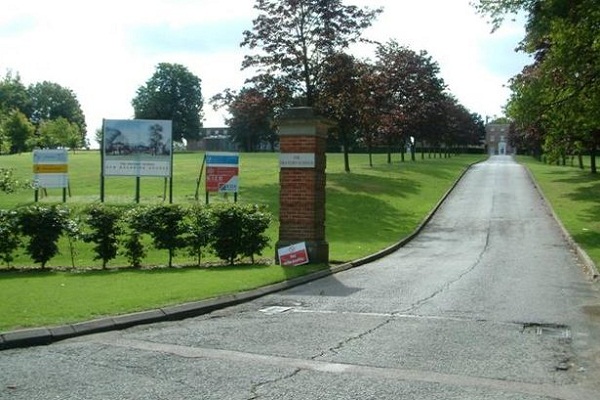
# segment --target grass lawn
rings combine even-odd
[[[268,249],[261,264],[203,268],[157,268],[139,271],[127,270],[125,259],[119,258],[110,263],[111,271],[98,271],[99,263],[93,260],[90,249],[84,244],[76,243],[75,262],[78,270],[69,272],[13,271],[0,271],[0,331],[80,321],[107,315],[119,314],[212,297],[266,285],[327,267],[323,265],[283,268],[272,264],[274,249]],[[367,155],[353,154],[350,159],[351,173],[344,173],[342,154],[327,154],[327,199],[326,234],[332,263],[349,261],[372,253],[393,244],[414,230],[456,179],[466,166],[485,157],[480,155],[464,155],[447,158],[417,158],[416,162],[399,162],[399,156],[395,154],[393,163],[387,163],[385,154],[374,155],[374,167],[369,166]],[[239,202],[266,204],[275,218],[268,232],[273,247],[278,238],[278,153],[243,153],[240,157],[240,183]],[[75,208],[99,201],[100,162],[98,152],[69,154],[71,193],[66,205]],[[174,158],[174,203],[193,204],[202,153],[179,153]],[[135,179],[110,177],[106,179],[106,203],[131,204],[135,195]],[[24,180],[31,179],[32,163],[31,153],[11,156],[0,156],[0,167],[13,168],[15,177]],[[163,202],[164,181],[159,178],[144,178],[141,187],[141,204]],[[33,194],[28,189],[14,194],[0,194],[0,208],[12,208],[33,203]],[[63,252],[48,263],[51,268],[71,267],[71,256],[63,242]],[[164,265],[167,256],[164,252],[152,251],[143,262],[146,266]],[[55,189],[39,200],[43,203],[62,202],[62,193]],[[23,269],[31,266],[31,262],[21,251],[13,265]],[[193,261],[184,254],[179,254],[173,262],[181,266],[188,265]],[[233,200],[211,195],[211,202]],[[204,202],[204,193],[201,189],[200,200]]]
[[[569,166],[548,165],[537,161],[530,157],[519,156],[517,160],[529,168],[560,220],[573,238],[586,252],[598,267],[600,264],[600,175],[590,174],[589,167],[585,170]]]

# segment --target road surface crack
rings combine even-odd
[[[452,286],[461,280],[476,269],[480,264],[489,246],[491,231],[491,227],[488,222],[487,232],[485,242],[483,247],[475,261],[472,265],[457,276],[456,278],[445,283],[430,295],[417,301],[407,308],[393,313],[394,315],[412,313],[425,304],[446,291]]]
[[[302,371],[301,368],[297,368],[292,372],[281,377],[260,382],[253,385],[251,389],[251,397],[248,398],[248,400],[256,400],[262,397],[258,392],[261,387],[272,384],[284,381],[288,379],[292,378]]]

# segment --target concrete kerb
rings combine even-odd
[[[524,166],[528,174],[530,180],[543,200],[546,207],[557,223],[563,235],[575,253],[585,273],[591,281],[596,281],[600,279],[599,269],[591,258],[575,241],[565,227],[552,207],[550,202],[544,194],[541,188],[536,181],[532,173],[528,167]]]
[[[128,328],[133,326],[165,321],[181,320],[187,318],[199,316],[213,311],[245,302],[332,275],[353,268],[361,266],[386,256],[397,250],[408,243],[418,235],[435,214],[466,173],[477,162],[467,166],[449,189],[416,229],[410,234],[396,243],[374,254],[343,264],[332,266],[328,269],[248,291],[204,300],[133,313],[58,326],[27,329],[0,333],[0,350],[41,345],[45,345],[62,340],[84,335]]]

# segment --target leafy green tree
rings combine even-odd
[[[30,142],[33,137],[35,130],[35,128],[32,123],[28,120],[27,116],[17,109],[11,111],[5,119],[2,126],[2,130],[10,142],[10,153],[14,154],[24,152],[30,150]]]
[[[31,103],[31,107],[28,114],[31,121],[35,126],[39,128],[43,122],[57,119],[61,117],[76,125],[78,129],[78,136],[77,145],[70,147],[79,148],[85,145],[86,128],[85,117],[76,96],[73,91],[56,83],[45,81],[28,86],[28,92]]]
[[[81,138],[79,128],[75,123],[69,122],[65,117],[58,117],[57,119],[44,121],[40,124],[37,135],[34,136],[30,142],[36,147],[47,148],[53,148],[64,147],[71,148],[73,151],[81,146]]]
[[[198,139],[202,125],[203,111],[202,113],[203,101],[201,89],[201,80],[189,71],[185,66],[179,64],[159,63],[152,77],[147,81],[145,85],[138,88],[136,95],[132,102],[135,118],[144,119],[171,120],[173,124],[173,141]]]
[[[0,111],[0,155],[4,153],[8,153],[10,149],[11,145],[11,142],[9,137],[5,130],[4,126],[5,122],[8,117],[8,113],[4,112],[1,108]]]
[[[600,83],[597,78],[600,74],[600,55],[597,48],[600,11],[595,0],[549,0],[544,2],[529,0],[504,0],[498,1],[480,0],[476,5],[478,11],[491,17],[494,27],[499,27],[505,15],[521,11],[527,14],[526,34],[519,49],[534,56],[534,63],[526,68],[511,83],[513,94],[507,106],[508,115],[515,120],[517,132],[537,138],[552,157],[577,149],[582,145],[587,148],[591,158],[591,171],[596,174],[596,157],[600,144]]]
[[[30,107],[30,100],[25,86],[21,81],[20,75],[18,74],[13,75],[12,71],[8,71],[5,76],[0,82],[0,112],[3,111],[7,113],[13,110],[18,110],[26,114]]]
[[[241,46],[253,50],[259,50],[254,54],[246,55],[242,65],[243,69],[254,68],[258,71],[257,81],[262,80],[261,75],[277,80],[297,97],[302,97],[306,106],[313,106],[318,98],[318,91],[322,77],[323,63],[330,55],[341,52],[351,44],[359,40],[363,31],[370,26],[381,10],[344,5],[341,0],[256,0],[254,8],[259,11],[259,15],[253,21],[253,29],[244,31]]]

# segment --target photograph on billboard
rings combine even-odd
[[[172,120],[148,120],[136,119],[134,120],[104,120],[103,129],[103,175],[108,176],[147,176],[170,177],[172,162]]]

